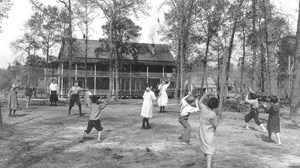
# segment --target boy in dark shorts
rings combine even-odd
[[[105,108],[107,105],[107,103],[105,102],[98,102],[98,99],[100,99],[96,96],[91,96],[90,98],[92,102],[90,103],[90,107],[91,113],[89,119],[87,128],[84,132],[83,136],[80,138],[79,142],[83,142],[84,137],[91,132],[91,131],[94,127],[98,132],[98,137],[97,142],[101,141],[100,140],[101,134],[102,129],[103,131],[102,125],[101,127],[100,116],[101,110]],[[101,105],[102,104],[104,105]]]
[[[253,118],[256,124],[260,126],[263,130],[263,132],[267,132],[267,131],[261,122],[260,122],[259,118],[259,114],[258,107],[259,109],[258,95],[254,93],[254,92],[250,90],[250,93],[246,96],[245,101],[251,105],[251,109],[250,113],[249,113],[244,116],[244,120],[246,123],[245,129],[249,129],[249,121]]]

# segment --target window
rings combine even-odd
[[[135,91],[141,91],[141,81],[135,81]]]

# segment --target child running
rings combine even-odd
[[[150,129],[151,127],[149,123],[149,118],[152,118],[153,114],[152,112],[153,108],[153,101],[157,100],[156,99],[154,92],[152,90],[152,86],[149,84],[147,84],[147,87],[143,95],[143,103],[141,113],[142,118],[143,116],[143,120],[141,129]]]
[[[258,110],[259,106],[258,97],[254,92],[250,90],[250,93],[246,96],[245,101],[251,105],[251,109],[250,113],[246,114],[244,117],[244,119],[246,123],[245,129],[249,129],[249,122],[253,117],[255,122],[255,123],[260,126],[263,130],[263,132],[267,132],[265,128],[261,122],[260,121],[258,115],[259,117],[259,112]]]
[[[102,102],[98,102],[98,98],[99,99],[97,96],[91,96],[90,98],[92,102],[88,104],[90,104],[90,105],[91,114],[90,115],[87,128],[84,132],[83,136],[80,138],[79,142],[83,142],[84,137],[91,132],[91,131],[94,127],[98,132],[98,137],[97,142],[100,142],[101,133],[103,129],[101,125],[100,118],[100,114],[103,109],[107,106],[107,102],[104,102],[101,106]]]
[[[184,131],[182,135],[178,138],[180,139],[182,144],[189,144],[190,142],[191,127],[188,122],[188,118],[190,114],[195,112],[199,112],[198,101],[198,99],[196,99],[196,102],[194,96],[191,95],[191,92],[189,92],[189,94],[182,99],[181,102],[182,105],[180,111],[179,120],[178,120],[180,124],[184,127]],[[197,107],[192,107],[192,104],[195,100],[196,106]]]
[[[216,150],[215,139],[216,133],[216,129],[219,124],[220,120],[214,110],[218,107],[219,102],[218,98],[214,97],[207,98],[210,93],[211,92],[207,92],[207,93],[203,95],[201,99],[199,100],[200,114],[199,136],[200,142],[200,147],[201,151],[206,155],[207,168],[211,168],[212,164],[212,156],[215,154]],[[208,103],[204,104],[204,102],[206,99]]]
[[[270,100],[271,102],[271,106],[265,112],[269,114],[267,126],[268,134],[268,142],[274,142],[271,138],[272,132],[274,132],[276,134],[278,142],[277,141],[277,145],[281,145],[280,134],[280,126],[279,107],[278,98],[275,96],[271,96]]]

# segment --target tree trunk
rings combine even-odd
[[[111,19],[110,21],[110,36],[109,34],[110,42],[110,52],[109,67],[110,74],[109,79],[110,77],[109,82],[109,90],[108,97],[111,97],[112,96],[113,84],[113,66],[112,62],[113,56],[113,43],[112,34],[113,26],[112,28],[113,24]]]
[[[219,54],[217,54],[218,58],[218,69],[217,84],[217,92],[219,96],[220,94],[220,74],[221,70],[220,61],[220,48],[218,44],[218,49],[217,53]]]
[[[87,88],[87,60],[88,46],[88,26],[86,21],[86,28],[85,43],[85,68],[84,66],[85,72],[85,83],[84,87]]]
[[[2,110],[1,112],[2,104],[0,100],[0,131],[3,131],[3,125],[2,114]]]
[[[257,90],[258,86],[257,84],[258,80],[258,76],[257,59],[257,46],[258,42],[257,40],[256,23],[256,0],[252,0],[252,9],[253,13],[252,20],[252,33],[253,39],[252,44],[253,64],[252,62],[253,71],[252,76],[253,74],[253,79],[252,86],[253,90]]]
[[[227,63],[226,70],[226,78],[225,80],[227,88],[228,88],[229,74],[230,70],[231,58],[233,48],[233,44],[236,30],[237,26],[238,18],[240,16],[236,15],[234,19],[234,23],[233,27],[230,41],[229,45]],[[244,0],[240,0],[239,6],[238,9],[240,9],[242,5]]]
[[[116,83],[115,81],[116,86],[115,93],[115,99],[118,99],[119,97],[119,54],[117,51],[116,55],[116,59],[115,66],[116,64],[115,69],[115,77]]]
[[[181,46],[180,48],[181,44],[181,40],[179,39],[178,43],[178,47],[176,61],[177,66],[176,71],[177,72],[176,75],[176,82],[175,93],[175,97],[178,99],[180,99],[180,94],[179,96],[180,90],[179,92],[180,88],[180,71],[181,73],[180,66],[180,60]]]
[[[268,64],[269,82],[269,89],[271,94],[274,95],[278,95],[277,78],[278,74],[277,70],[275,53],[275,45],[273,37],[273,26],[271,20],[271,7],[270,0],[264,0],[265,6],[265,25],[267,30],[266,33],[266,44],[267,52]]]
[[[204,81],[208,79],[205,79],[208,77],[206,76],[207,62],[208,54],[210,42],[211,37],[212,37],[210,29],[211,29],[209,25],[208,27],[208,37],[206,43],[206,49],[204,58],[203,63],[203,69],[201,83],[201,89],[200,96],[202,96],[203,95],[205,91],[204,90]]]
[[[222,115],[224,100],[226,96],[225,84],[226,80],[226,71],[228,63],[227,62],[228,60],[227,55],[229,55],[228,49],[226,49],[224,53],[222,63],[223,61],[222,66],[222,73],[221,78],[220,95],[220,100],[218,109],[219,111],[220,116],[222,116]]]
[[[69,43],[68,50],[69,68],[68,83],[68,88],[71,88],[72,84],[71,86],[72,76],[72,53],[73,47],[72,30],[72,15],[71,0],[67,1],[69,2],[69,6],[68,10],[69,14],[69,21],[68,26],[69,24],[68,31],[68,39]]]
[[[243,36],[242,40],[243,44],[242,43],[243,47],[242,45],[243,50],[243,54],[241,62],[241,72],[240,87],[240,93],[243,93],[244,77],[243,79],[244,75],[244,68],[246,53],[246,38],[245,27],[243,27]]]
[[[294,68],[296,69],[294,78],[293,79],[292,90],[291,101],[291,105],[289,117],[292,121],[297,121],[298,114],[298,110],[300,106],[300,3],[299,1],[298,19],[297,27],[296,40],[296,45],[295,58],[295,62],[297,62],[293,65],[297,66]]]

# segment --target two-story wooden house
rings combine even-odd
[[[175,60],[170,51],[167,45],[161,44],[134,43],[136,54],[132,55],[129,51],[128,53],[123,53],[122,65],[120,68],[120,80],[119,95],[124,96],[141,96],[146,88],[146,83],[151,83],[154,89],[156,89],[162,78],[166,79],[170,78],[172,82],[168,90],[169,97],[174,95],[175,81]],[[87,87],[96,95],[107,95],[109,91],[109,79],[110,81],[109,63],[110,57],[109,52],[104,52],[96,54],[95,50],[104,44],[94,40],[88,40],[87,61],[87,72],[85,72],[85,40],[77,39],[74,43],[72,61],[72,71],[70,75],[69,70],[68,48],[66,44],[64,48],[61,48],[59,55],[59,66],[56,75],[51,75],[57,77],[61,95],[66,95],[68,91],[68,76],[72,75],[72,81],[78,80],[79,86],[84,87],[85,85],[85,74],[87,73]],[[116,79],[114,79],[113,95],[115,93],[115,85]]]

